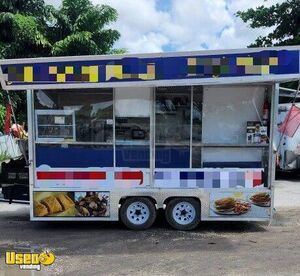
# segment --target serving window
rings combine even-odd
[[[268,113],[271,89],[263,86],[181,86],[179,87],[159,87],[155,89],[144,87],[135,87],[108,89],[40,90],[34,92],[35,98],[36,141],[44,151],[51,143],[61,144],[58,148],[64,148],[64,152],[80,153],[78,149],[73,149],[70,144],[82,145],[92,151],[87,145],[98,145],[97,152],[104,151],[100,158],[110,156],[107,160],[115,167],[156,168],[263,168],[267,169],[268,165],[269,137],[269,122]]]
[[[191,107],[191,87],[164,87],[156,89],[155,102],[155,158],[156,156],[155,167],[160,168],[186,168],[190,167],[190,153]]]
[[[155,121],[156,127],[156,143],[158,144],[171,145],[179,143],[189,145],[190,139],[190,130],[191,98],[190,87],[168,87],[164,88],[158,88],[156,92],[156,101],[155,105],[156,109],[156,123]]]
[[[155,167],[160,168],[266,168],[268,165],[269,123],[270,88],[262,86],[211,86],[205,87],[197,86],[187,87],[165,87],[157,88],[155,96]]]
[[[113,143],[113,94],[111,90],[90,90],[50,90],[44,91],[40,90],[35,93],[36,136],[36,140],[39,142],[67,141],[65,142],[88,142],[109,143]]]
[[[151,139],[150,127],[152,100],[152,90],[148,88],[129,87],[131,88],[119,88],[115,89],[115,138],[116,160],[116,166],[119,167],[150,168],[150,137]]]
[[[203,117],[202,124],[203,128],[202,135],[202,163],[203,167],[227,167],[260,168],[267,166],[265,158],[268,147],[269,124],[268,115],[263,113],[268,112],[269,98],[270,91],[265,87],[261,86],[229,86],[227,87],[205,87],[203,93]],[[249,139],[248,130],[253,125],[252,139]]]

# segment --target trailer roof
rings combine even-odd
[[[145,54],[134,54],[90,56],[54,57],[44,58],[0,60],[0,77],[2,88],[6,90],[45,89],[118,87],[127,86],[146,86],[229,84],[268,82],[281,82],[300,79],[300,46],[291,46],[287,47],[253,48],[230,50],[201,51]]]

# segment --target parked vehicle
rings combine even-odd
[[[27,140],[23,140],[17,139],[11,135],[0,135],[0,181],[2,190],[2,194],[4,199],[9,200],[10,204],[14,200],[22,200],[29,201],[29,170],[26,161],[28,158],[25,159],[23,155],[27,156]]]
[[[14,200],[18,200],[29,201],[29,169],[24,158],[16,160],[12,160],[7,163],[3,162],[1,166],[1,174],[2,192],[4,199],[9,200],[10,204]]]
[[[275,141],[276,147],[278,151],[277,160],[277,168],[278,172],[297,172],[300,168],[300,131],[299,127],[300,121],[300,104],[299,102],[300,96],[299,92],[297,96],[297,90],[283,87],[280,87],[279,102],[278,108],[277,123],[277,127],[275,133]],[[291,126],[292,133],[288,135],[282,131],[280,131],[281,127],[288,118],[288,122],[286,125],[286,131],[287,133]],[[290,114],[292,106],[294,106],[299,109],[294,111],[293,114]],[[297,115],[299,112],[299,116]]]

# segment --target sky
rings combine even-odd
[[[163,52],[174,51],[187,51],[211,49],[227,49],[242,48],[246,47],[250,44],[260,35],[267,35],[271,30],[270,28],[251,29],[248,25],[234,15],[238,10],[244,10],[262,5],[269,6],[275,3],[281,3],[285,0],[173,0],[92,0],[93,4],[107,4],[115,8],[119,12],[118,20],[109,27],[117,29],[121,33],[121,37],[115,45],[115,48],[126,48],[128,52],[133,53]],[[51,4],[57,7],[61,4],[61,0],[45,0],[46,4]]]

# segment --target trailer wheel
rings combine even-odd
[[[130,229],[135,230],[144,230],[152,226],[156,218],[156,209],[154,205],[148,198],[138,197],[133,197],[126,200],[121,207],[120,212],[120,218],[124,225]]]
[[[191,230],[196,228],[200,221],[200,203],[196,200],[192,198],[175,198],[168,203],[166,209],[165,213],[167,222],[174,228],[178,230]]]

